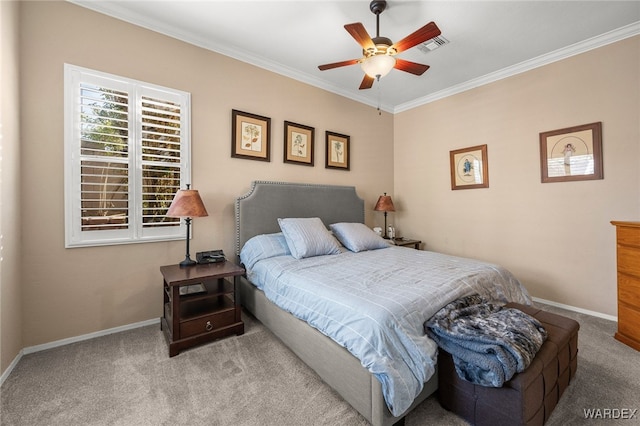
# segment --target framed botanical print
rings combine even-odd
[[[467,148],[450,151],[451,186],[453,190],[464,189],[485,188],[489,187],[488,165],[487,154],[487,144]]]
[[[602,140],[602,122],[597,122],[588,124],[540,133],[541,183],[587,180],[603,179]]]
[[[270,161],[270,118],[236,110],[232,110],[232,149],[231,156],[235,158],[240,158],[264,161]]]
[[[325,161],[325,167],[330,168],[346,170],[350,170],[350,136],[345,135],[332,132],[326,130],[326,139],[325,146],[326,150]]]
[[[310,166],[314,166],[314,146],[315,132],[314,128],[296,123],[284,121],[284,162],[289,163]]]

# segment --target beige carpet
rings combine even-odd
[[[353,425],[367,425],[366,421],[327,386],[258,322],[244,314],[247,332],[242,336],[234,336],[192,349],[170,359],[160,326],[149,326],[24,356],[1,388],[0,424],[5,425]],[[551,307],[544,308],[574,318],[580,322],[578,372],[547,425],[585,424],[584,409],[640,409],[640,353],[613,340],[616,323]],[[436,397],[431,397],[406,417],[406,425],[463,425],[467,423],[439,407]],[[591,420],[589,424],[640,424],[640,412],[633,419]]]

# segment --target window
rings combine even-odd
[[[65,64],[65,227],[66,247],[105,245],[176,239],[184,239],[186,231],[179,218],[170,218],[165,216],[176,191],[190,182],[190,93],[179,91]]]

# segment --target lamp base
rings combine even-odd
[[[178,265],[181,267],[187,267],[192,266],[197,264],[197,262],[191,259],[190,258],[188,254],[183,261]]]
[[[187,217],[186,219],[185,217],[186,229],[186,252],[185,259],[180,263],[180,267],[187,267],[195,265],[197,262],[191,259],[190,257],[189,244],[190,232],[191,218]]]

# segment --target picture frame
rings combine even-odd
[[[270,162],[270,118],[233,109],[232,112],[232,129],[231,152],[231,157]]]
[[[315,129],[312,127],[288,121],[284,121],[284,149],[283,162],[288,163],[314,167],[314,153]]]
[[[602,140],[602,121],[540,133],[540,145],[541,183],[576,181],[603,179]]]
[[[325,137],[325,152],[325,168],[334,169],[350,170],[350,136],[329,131],[325,131]]]
[[[487,144],[460,149],[450,151],[450,160],[451,186],[452,190],[468,189],[485,188],[489,188],[488,158],[487,153]]]

